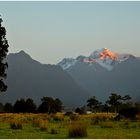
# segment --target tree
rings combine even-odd
[[[14,112],[19,113],[21,112],[24,113],[26,112],[25,100],[23,99],[19,99],[21,100],[17,100],[14,105]]]
[[[139,114],[139,112],[138,103],[128,102],[126,102],[122,101],[125,103],[122,104],[120,109],[119,110],[119,115],[123,115],[121,116],[131,119],[135,119],[137,114]],[[130,98],[127,99],[130,100]]]
[[[76,113],[82,114],[86,114],[86,106],[81,106],[83,107],[77,107],[75,110]]]
[[[93,97],[87,100],[87,106],[92,110],[90,111],[94,111],[96,114],[97,109],[100,107],[101,103],[101,102],[98,101],[94,95]]]
[[[123,102],[127,102],[131,100],[132,99],[129,95],[125,95],[125,96],[121,98]]]
[[[30,98],[28,98],[25,102],[25,107],[26,107],[25,111],[29,113],[35,113],[36,111],[36,105],[32,99]]]
[[[43,97],[41,100],[42,102],[38,109],[39,112],[44,113],[50,113],[55,112],[52,110],[54,110],[53,106],[54,108],[54,102],[53,98],[49,97]]]
[[[48,114],[53,113],[60,112],[62,109],[62,104],[61,100],[57,99],[59,98],[55,99],[54,99],[50,97],[43,97],[41,100],[42,102],[38,108],[38,112],[43,113],[50,113]]]
[[[11,103],[6,103],[4,106],[4,111],[7,113],[12,113],[13,111],[13,107]]]
[[[109,101],[108,99],[106,103],[110,105],[114,111],[114,112],[118,112],[119,105],[121,105],[121,99],[122,99],[121,95],[117,95],[116,93],[112,93],[110,97],[109,95]]]
[[[36,111],[36,105],[32,99],[30,98],[26,99],[25,101],[25,99],[21,99],[16,101],[13,108],[14,110],[14,112],[19,113],[19,112],[26,113],[35,113]]]
[[[6,57],[8,50],[9,45],[8,44],[8,40],[7,42],[5,35],[6,37],[6,29],[2,26],[2,22],[3,22],[2,18],[0,16],[0,92],[6,91],[7,87],[3,81],[6,77],[7,75],[5,71],[8,66],[7,62],[4,62],[4,60]]]
[[[4,107],[2,103],[0,103],[0,113],[4,112]]]
[[[119,110],[119,115],[122,115],[127,118],[134,119],[135,119],[137,114],[138,114],[138,111],[136,107],[132,106],[126,106],[122,108]]]
[[[63,108],[62,104],[63,106],[63,104],[61,100],[57,98],[54,100],[55,108],[56,113],[57,112],[61,112]]]
[[[109,107],[107,103],[106,102],[103,106],[103,107],[102,111],[105,112],[107,112],[108,114],[109,110]]]
[[[140,102],[136,102],[135,104],[135,108],[136,108],[139,114],[140,114]]]
[[[109,95],[109,100],[106,101],[106,104],[111,106],[109,107],[112,108],[114,112],[119,112],[119,110],[125,106],[128,106],[132,104],[129,102],[127,102],[131,100],[131,97],[128,95],[122,96],[115,93],[112,93],[110,97]]]
[[[80,108],[79,107],[75,109],[75,112],[80,114],[84,114],[84,111]]]

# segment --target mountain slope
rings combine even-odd
[[[1,94],[0,98],[2,102],[13,102],[18,99],[21,98],[26,98],[30,97],[34,99],[36,103],[39,103],[41,98],[44,96],[48,96],[60,98],[64,103],[67,106],[76,106],[83,105],[90,96],[88,92],[79,86],[70,76],[66,71],[62,70],[62,68],[58,66],[52,65],[42,64],[34,60],[27,54],[23,51],[20,52],[16,54],[9,54],[7,58],[7,59],[9,66],[7,74],[8,74],[7,81],[8,89],[6,93]]]
[[[140,89],[139,82],[140,84],[140,73],[139,75],[140,67],[140,60],[136,57],[132,55],[128,54],[122,54],[112,53],[109,51],[103,53],[104,49],[99,50],[93,51],[95,52],[90,55],[90,57],[85,57],[83,56],[77,57],[81,59],[75,59],[77,60],[75,64],[71,66],[67,69],[66,70],[80,86],[84,87],[90,94],[95,96],[99,99],[103,101],[107,99],[111,92],[115,92],[119,94],[124,95],[128,94],[132,96],[134,100],[138,97],[140,97],[139,95]],[[102,55],[99,54],[102,53]]]
[[[139,84],[140,82],[140,74],[139,76],[140,68],[140,60],[139,60],[136,58],[132,56],[130,57],[125,61],[121,63],[117,66],[110,72],[110,76],[111,80],[115,82],[117,84],[112,84],[114,83],[110,81],[110,83],[109,83],[111,87],[113,87],[118,90],[118,92],[124,93],[125,94],[129,94],[133,96],[131,97],[137,98],[139,96],[140,88]]]

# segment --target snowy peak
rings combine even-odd
[[[118,57],[119,56],[115,53],[111,51],[106,48],[102,48],[102,49],[94,51],[90,56],[92,58],[99,59],[103,60],[107,58],[114,60],[116,60]]]
[[[90,54],[90,56],[84,59],[83,58],[83,62],[88,63],[90,63],[90,65],[95,63],[95,62],[97,63],[108,70],[112,70],[116,64],[117,65],[119,63],[120,63],[129,59],[135,58],[136,57],[130,54],[120,54],[113,52],[106,48],[102,48],[102,49],[95,50],[94,52]]]
[[[117,62],[118,56],[118,54],[111,51],[106,48],[102,48],[102,49],[95,50],[92,54],[91,52],[91,55],[83,60],[83,62],[93,64],[91,63],[95,63],[95,62],[99,64],[103,67],[109,70],[112,70],[114,66]]]
[[[77,60],[72,58],[65,58],[60,62],[57,64],[59,65],[65,70],[72,66],[76,63]]]
[[[129,59],[135,59],[136,57],[130,54],[119,54],[118,57],[118,61],[120,62],[125,61]]]
[[[136,57],[130,54],[120,54],[113,52],[106,48],[101,48],[96,50],[88,56],[87,57],[82,55],[79,56],[75,59],[71,58],[67,58],[63,59],[60,63],[57,64],[59,65],[65,70],[71,67],[72,66],[74,66],[77,62],[81,62],[89,64],[90,66],[96,64],[94,63],[98,63],[101,66],[110,71],[111,70],[118,64],[122,62],[132,58],[136,58]]]

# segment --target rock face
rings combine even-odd
[[[17,99],[22,98],[27,98],[29,97],[35,100],[36,103],[39,104],[40,100],[43,96],[47,96],[61,99],[64,103],[65,106],[76,106],[83,105],[85,104],[87,99],[91,96],[88,92],[77,84],[70,75],[59,66],[46,64],[42,64],[34,60],[27,54],[23,51],[18,52],[20,53],[13,54],[9,54],[7,58],[8,63],[9,67],[7,72],[8,78],[7,76],[6,82],[8,86],[8,90],[4,93],[1,94],[0,98],[1,102],[5,103],[6,102],[15,102]]]
[[[140,67],[140,60],[139,58],[129,54],[120,54],[114,53],[108,50],[103,48],[104,49],[97,50],[92,53],[89,57],[82,56],[76,57],[78,58],[74,65],[69,66],[69,68],[65,69],[75,80],[78,84],[87,90],[90,94],[95,96],[99,99],[103,101],[105,101],[112,92],[115,92],[121,95],[124,95],[129,94],[135,101],[135,99],[140,100],[140,73],[139,75]]]

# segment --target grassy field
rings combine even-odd
[[[126,119],[118,121],[113,120],[113,119],[116,115],[117,114],[109,113],[110,114],[105,113],[101,113],[86,115],[74,115],[66,116],[60,113],[50,115],[44,114],[21,114],[3,113],[5,114],[0,114],[0,138],[3,139],[23,139],[21,138],[28,139],[57,139],[61,138],[62,139],[73,138],[77,138],[106,139],[114,139],[112,138],[119,139],[140,139],[140,123],[139,119],[138,119],[134,121]]]

